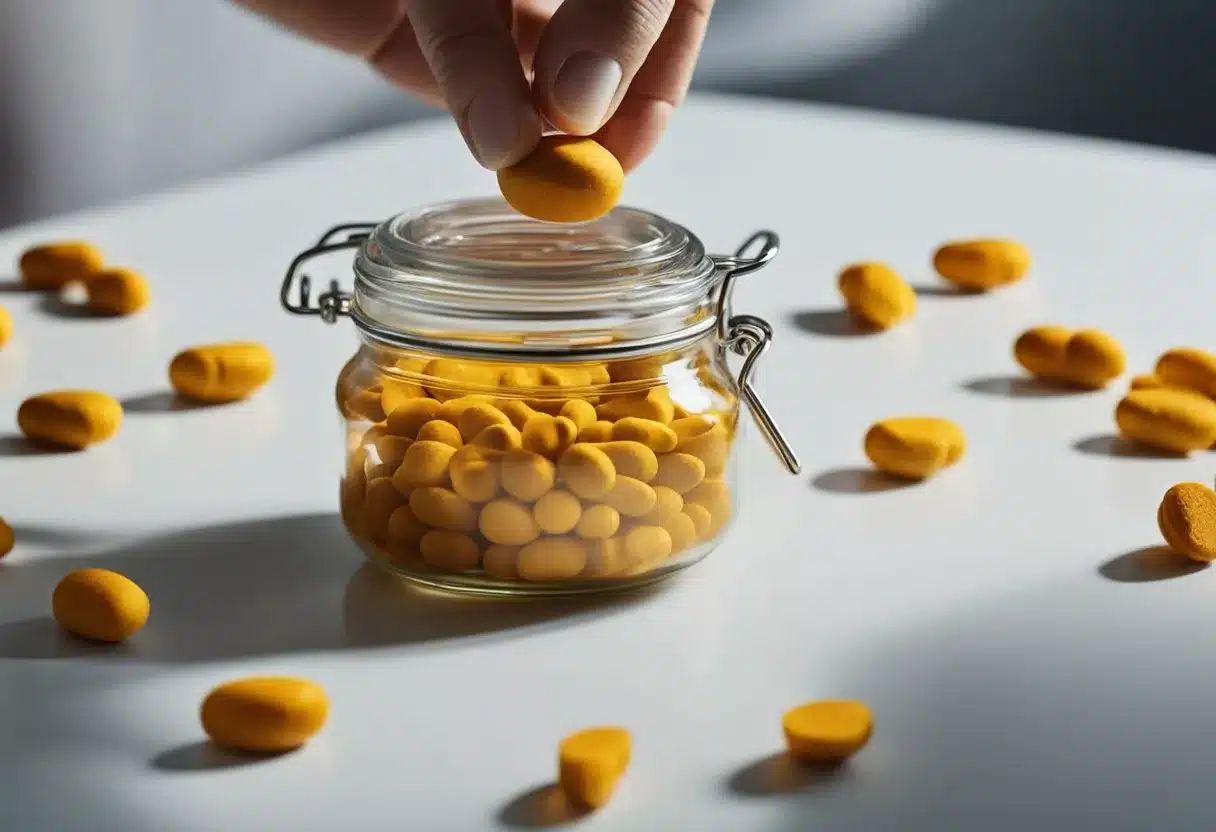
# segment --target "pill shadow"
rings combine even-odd
[[[760,758],[732,773],[726,781],[726,790],[737,796],[750,798],[769,797],[809,792],[847,778],[849,771],[847,764],[821,764],[805,763],[795,760],[785,751]]]
[[[923,298],[959,298],[978,297],[984,293],[979,290],[959,287],[940,285],[919,285],[911,287],[917,296]]]
[[[857,467],[832,469],[816,475],[811,481],[811,486],[820,491],[837,494],[861,494],[878,493],[909,488],[917,483],[912,480],[904,480],[873,469]]]
[[[171,773],[185,773],[211,771],[254,766],[289,756],[291,752],[280,754],[248,754],[221,748],[207,741],[196,741],[162,751],[153,757],[148,763],[151,768],[159,771]]]
[[[36,546],[54,548],[70,548],[87,545],[95,545],[97,540],[97,534],[81,531],[74,531],[69,529],[14,523],[12,527],[16,545],[31,544]],[[0,571],[4,568],[5,562],[0,560]]]
[[[1114,434],[1101,434],[1079,440],[1073,444],[1074,450],[1089,455],[1125,459],[1186,460],[1186,455],[1164,451],[1143,445]]]
[[[5,277],[7,278],[0,278],[0,294],[26,294],[33,293],[39,290],[33,288],[17,278]]]
[[[1098,568],[1098,573],[1105,579],[1119,583],[1135,583],[1156,582],[1175,579],[1206,570],[1210,564],[1195,561],[1175,552],[1168,547],[1159,545],[1139,548],[1122,554],[1103,563]]]
[[[877,329],[867,327],[858,322],[846,309],[816,309],[794,312],[789,319],[791,324],[800,331],[819,336],[845,338],[872,335],[882,331]]]
[[[19,434],[0,435],[0,457],[46,456],[63,455],[78,453],[77,449],[69,448],[34,442]]]
[[[965,391],[978,394],[1016,399],[1021,398],[1045,398],[1075,396],[1093,392],[1082,388],[1052,383],[1040,379],[1014,375],[978,377],[962,383],[960,387]]]
[[[62,295],[52,291],[44,293],[38,302],[36,307],[42,314],[52,317],[73,320],[110,320],[113,316],[96,312],[82,303],[67,299]]]
[[[588,811],[571,803],[557,784],[550,783],[530,789],[509,801],[499,812],[497,818],[501,826],[512,828],[542,828],[555,827],[573,823],[587,816]]]
[[[121,401],[124,413],[133,414],[149,414],[192,411],[215,408],[221,406],[192,401],[171,391],[152,392],[128,397]]]
[[[147,625],[119,648],[78,643],[58,632],[47,612],[0,625],[0,658],[57,659],[81,656],[104,659],[186,663],[319,651],[411,646],[421,648],[462,640],[507,638],[575,624],[621,610],[660,591],[626,593],[583,601],[578,598],[528,601],[482,600],[422,590],[365,562],[335,514],[317,513],[275,517],[176,531],[84,553],[46,555],[4,564],[5,581],[0,581],[0,607],[12,616],[33,597],[49,599],[57,582],[70,570],[91,566],[111,569],[129,577],[147,592],[153,608]]]

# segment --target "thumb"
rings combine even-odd
[[[575,135],[589,135],[596,132],[616,110],[630,83],[663,31],[675,5],[675,0],[565,0],[546,26],[537,49],[533,89],[542,113],[558,130]]]

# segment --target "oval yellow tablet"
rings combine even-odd
[[[909,284],[891,267],[883,263],[869,262],[851,265],[842,270],[838,278],[838,288],[850,313],[863,324],[879,329],[887,329],[914,316],[916,311],[916,294]]]
[[[113,437],[119,430],[123,417],[123,409],[119,402],[105,393],[82,390],[62,390],[44,393],[28,398],[18,408],[17,419],[20,430],[30,440],[73,449],[82,449]]]
[[[20,257],[19,266],[22,281],[33,289],[59,289],[69,283],[86,281],[104,268],[104,259],[98,248],[86,242],[73,240],[66,240],[28,248]]]
[[[255,753],[281,753],[301,747],[316,735],[326,724],[329,712],[329,700],[323,688],[309,680],[291,677],[250,677],[225,683],[214,689],[204,698],[199,712],[204,733],[217,745]]]
[[[1183,454],[1208,448],[1216,441],[1216,402],[1188,390],[1160,388],[1131,390],[1115,407],[1115,420],[1120,434],[1129,439],[1172,453]]]
[[[0,306],[0,347],[3,347],[11,339],[13,332],[13,323],[11,315],[5,307]]]
[[[131,269],[122,268],[102,271],[85,282],[86,298],[86,305],[94,311],[102,314],[118,316],[133,314],[147,306],[150,299],[150,289],[144,277],[139,273]]]
[[[1211,398],[1216,398],[1216,355],[1199,348],[1182,347],[1169,350],[1160,356],[1154,368],[1154,375],[1168,386],[1192,389]]]
[[[1020,334],[1014,343],[1013,350],[1015,360],[1032,375],[1048,378],[1059,378],[1063,369],[1065,353],[1069,340],[1072,336],[1072,329],[1057,325],[1044,325],[1031,328]]]
[[[520,548],[518,553],[517,568],[519,577],[531,581],[549,581],[570,579],[582,572],[587,562],[587,553],[582,540],[564,537],[542,537]]]
[[[630,763],[631,755],[631,736],[625,728],[614,726],[604,726],[584,729],[566,736],[559,745],[559,785],[569,800],[588,808],[597,808],[606,804],[611,798]]]
[[[958,461],[965,453],[965,437],[960,427],[945,419],[919,416],[887,419],[873,425],[866,433],[863,443],[865,454],[879,470],[892,475],[910,479],[923,479]]]
[[[1206,563],[1216,559],[1216,491],[1203,483],[1185,482],[1174,485],[1166,491],[1159,506],[1157,519],[1160,530],[1165,541],[1173,550],[1194,560]]]
[[[821,763],[839,763],[854,755],[867,744],[872,734],[873,718],[870,709],[861,702],[842,700],[831,700],[806,703],[784,713],[782,725],[790,755],[805,761]]]
[[[169,365],[169,378],[174,389],[183,396],[207,403],[222,403],[243,399],[253,394],[270,380],[276,370],[273,355],[264,345],[254,342],[226,342],[189,348],[177,354]]]
[[[1062,366],[1063,376],[1070,382],[1079,386],[1096,389],[1104,387],[1126,370],[1126,356],[1120,343],[1107,333],[1094,329],[1083,329],[1072,334],[1067,343]]]
[[[108,570],[96,568],[86,568],[73,571],[64,576],[55,587],[52,597],[52,613],[57,623],[66,631],[89,640],[108,643],[117,643],[136,633],[145,625],[150,613],[150,601],[143,589],[124,575]]]
[[[947,243],[936,251],[933,258],[934,269],[945,279],[963,288],[974,290],[987,290],[1016,282],[1024,277],[1030,266],[1030,254],[1026,247],[1019,243],[1006,239],[978,239]]]
[[[501,194],[514,209],[527,216],[546,222],[565,223],[589,221],[605,214],[615,206],[623,190],[624,172],[619,161],[604,147],[592,139],[563,135],[550,135],[542,138],[534,150],[522,160],[496,172]]]
[[[532,507],[516,500],[499,498],[487,503],[481,510],[479,516],[479,529],[486,539],[495,544],[514,546],[522,546],[539,538],[541,530],[533,514]]]

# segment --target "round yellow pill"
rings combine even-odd
[[[863,324],[878,329],[887,329],[915,315],[917,298],[914,289],[893,269],[884,263],[869,262],[849,265],[838,275],[838,288],[850,313]]]
[[[891,475],[911,479],[923,479],[958,461],[965,453],[965,438],[960,428],[949,420],[933,417],[901,417],[882,421],[872,426],[866,433],[863,444],[866,455],[878,469]]]
[[[251,677],[226,683],[212,690],[201,703],[200,716],[203,729],[213,742],[219,745],[256,753],[280,753],[299,748],[315,736],[327,722],[329,711],[328,697],[320,686],[308,680],[290,677]]]
[[[550,135],[542,138],[533,151],[521,161],[496,172],[501,194],[514,209],[531,218],[547,222],[566,223],[590,221],[610,211],[619,199],[623,188],[624,172],[620,163],[607,149],[592,139],[563,135]]]
[[[1193,560],[1204,562],[1216,561],[1216,492],[1205,484],[1196,482],[1185,482],[1174,485],[1167,490],[1159,506],[1157,517],[1159,528],[1166,543],[1175,551]]]
[[[530,506],[515,500],[499,498],[487,503],[481,510],[479,517],[479,527],[484,537],[492,543],[511,546],[522,546],[535,540],[541,533]]]
[[[1154,375],[1168,386],[1191,389],[1209,397],[1216,398],[1216,355],[1200,348],[1182,347],[1169,350],[1160,356],[1155,365]]]
[[[873,718],[870,709],[861,702],[842,700],[831,700],[806,703],[784,713],[782,724],[790,755],[802,760],[821,763],[839,763],[854,755],[867,744],[872,734]]]
[[[608,505],[599,504],[588,507],[582,514],[576,526],[576,532],[580,537],[590,539],[604,539],[612,537],[618,530],[620,523],[620,514],[616,509]]]
[[[533,506],[533,511],[538,527],[546,533],[559,535],[570,532],[577,526],[582,514],[582,504],[573,494],[556,488],[542,496]]]
[[[136,633],[145,625],[150,613],[150,601],[145,592],[126,576],[106,569],[86,568],[70,572],[59,581],[52,594],[52,612],[55,619],[64,630],[85,639],[108,643],[117,643]]]
[[[631,755],[631,739],[628,730],[615,726],[605,726],[584,729],[566,736],[559,745],[559,785],[566,797],[576,804],[589,808],[599,808],[610,800],[630,763]]]

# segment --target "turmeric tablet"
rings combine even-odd
[[[18,261],[22,281],[28,286],[35,289],[59,289],[70,283],[86,281],[104,268],[104,259],[101,253],[95,246],[83,241],[67,240],[28,248]]]
[[[988,290],[1013,283],[1023,278],[1030,267],[1030,254],[1024,245],[1008,239],[979,239],[947,243],[936,251],[933,258],[933,265],[938,274],[948,281],[968,290]]]
[[[2,347],[11,339],[13,332],[13,323],[11,315],[5,307],[0,306],[0,347]]]
[[[86,306],[93,311],[106,315],[121,316],[135,313],[148,305],[150,298],[150,290],[146,281],[142,275],[131,269],[122,268],[102,271],[85,282],[86,298]]]
[[[56,621],[65,631],[89,640],[108,643],[120,642],[137,632],[145,625],[150,613],[150,601],[144,590],[124,575],[108,570],[96,568],[85,568],[70,572],[59,581],[52,594],[52,612]]]
[[[615,206],[623,190],[624,172],[620,163],[613,154],[593,139],[563,135],[544,136],[532,152],[522,160],[497,172],[497,179],[502,195],[515,210],[534,219],[557,223],[571,223],[589,221],[605,214]]]
[[[1065,353],[1069,340],[1072,336],[1072,330],[1059,325],[1043,325],[1026,330],[1015,339],[1013,350],[1015,360],[1032,375],[1052,379],[1059,378],[1064,364]]]
[[[1194,390],[1210,398],[1216,398],[1216,355],[1201,349],[1184,347],[1172,349],[1161,355],[1156,363],[1153,374],[1166,385]]]
[[[850,313],[862,324],[879,329],[887,329],[916,315],[916,293],[899,274],[885,263],[869,262],[851,265],[842,270],[838,278],[838,288]]]
[[[20,430],[30,440],[78,450],[107,440],[117,433],[122,423],[123,411],[121,404],[111,396],[101,392],[81,390],[63,390],[44,393],[28,398],[18,408],[17,419]]]
[[[15,533],[11,526],[2,518],[0,518],[0,559],[8,554],[12,549],[15,543]]]
[[[604,726],[584,729],[566,736],[559,745],[559,784],[566,797],[576,804],[588,808],[598,808],[609,802],[631,761],[631,736],[625,728],[613,726]]]
[[[479,515],[479,529],[486,539],[495,544],[511,546],[522,546],[535,540],[540,536],[541,530],[533,514],[532,507],[516,500],[499,498],[492,501],[483,506]]]
[[[861,702],[842,700],[812,702],[795,707],[784,714],[782,722],[783,729],[790,754],[797,759],[817,763],[839,763],[854,755],[867,744],[872,734],[873,718],[870,709]]]
[[[204,698],[200,710],[200,718],[204,732],[218,745],[254,753],[281,753],[301,747],[314,737],[326,724],[329,712],[329,700],[323,688],[309,680],[290,677],[250,677],[229,682],[214,689]]]
[[[1104,387],[1126,370],[1126,357],[1121,345],[1107,333],[1093,329],[1070,330],[1061,326],[1049,325],[1030,329],[1020,335],[1014,345],[1014,358],[1031,374],[1042,378],[1066,382],[1081,387],[1096,389]]]
[[[887,419],[873,425],[866,433],[863,443],[865,454],[879,470],[892,475],[909,479],[924,479],[957,462],[965,453],[965,438],[961,429],[950,421],[940,418],[919,416]]]
[[[1120,435],[1142,444],[1172,453],[1184,454],[1210,447],[1216,440],[1216,402],[1188,391],[1164,388],[1131,390],[1116,406],[1115,419]]]
[[[1185,482],[1174,485],[1166,491],[1159,506],[1157,517],[1159,528],[1166,543],[1175,551],[1193,560],[1208,563],[1216,558],[1216,491],[1201,482]]]
[[[587,562],[587,552],[582,540],[565,537],[551,537],[546,536],[538,539],[522,547],[518,552],[517,569],[520,578],[530,581],[555,581],[573,578],[582,572]]]
[[[269,381],[275,370],[274,357],[265,346],[256,342],[225,342],[190,348],[178,353],[169,364],[169,376],[171,384],[180,395],[206,403],[224,403],[247,398]]]

